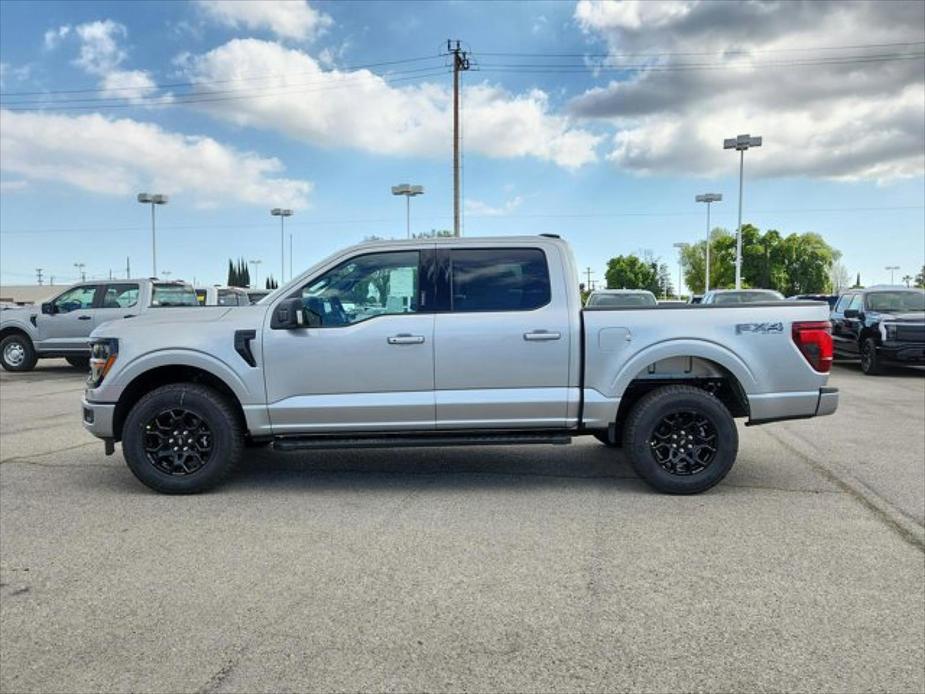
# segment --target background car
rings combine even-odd
[[[657,305],[656,297],[652,292],[645,290],[615,289],[594,290],[589,296],[585,305],[589,307],[605,306],[610,307],[652,307]]]
[[[209,287],[196,287],[195,292],[200,305],[209,306],[246,306],[252,303],[247,293],[244,289],[236,287],[228,287],[216,285]]]
[[[799,294],[787,298],[792,300],[811,301],[817,301],[829,303],[830,310],[834,308],[840,295],[834,294]]]
[[[745,289],[743,290],[711,290],[705,294],[701,303],[706,304],[735,304],[752,303],[772,301],[780,301],[784,299],[782,294],[774,290],[758,289]]]
[[[251,304],[255,304],[265,297],[271,293],[271,290],[261,289],[247,289],[246,292]]]
[[[870,375],[882,373],[886,364],[925,365],[925,290],[885,285],[848,291],[840,297],[831,315],[835,358],[860,358],[863,372]]]

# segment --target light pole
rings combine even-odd
[[[751,147],[758,147],[762,145],[762,138],[746,134],[724,140],[724,149],[734,149],[740,152],[740,162],[738,220],[736,244],[735,288],[740,290],[741,286],[742,242],[742,215],[743,193],[744,161],[744,152]]]
[[[168,203],[168,195],[141,193],[136,196],[139,203],[151,205],[151,219],[152,241],[152,277],[157,277],[156,254],[155,210],[155,206]]]
[[[677,291],[677,295],[680,300],[681,294],[682,279],[683,267],[683,250],[689,246],[689,243],[678,242],[673,244],[673,247],[677,248],[679,252],[679,281]]]
[[[710,285],[710,244],[711,238],[710,215],[712,203],[722,201],[722,194],[712,193],[697,195],[694,197],[696,202],[706,203],[707,208],[706,225],[706,255],[704,292],[709,291]]]
[[[889,271],[890,271],[891,276],[890,285],[894,284],[894,272],[899,269],[900,269],[900,266],[892,265],[890,266],[886,266],[885,269]]]
[[[280,282],[285,281],[285,253],[284,230],[284,221],[286,217],[293,215],[293,210],[290,209],[274,208],[271,211],[271,216],[280,216],[281,226],[281,275]]]
[[[84,271],[85,263],[81,262],[74,262],[74,267],[78,269],[81,277],[81,282],[86,282],[86,275]]]
[[[393,195],[406,197],[406,232],[407,238],[411,239],[410,224],[410,199],[415,196],[421,195],[425,192],[423,186],[419,185],[412,185],[405,183],[390,187]]]
[[[254,282],[252,286],[259,289],[258,276],[259,265],[263,262],[259,258],[254,260],[250,260],[249,263],[254,266]]]
[[[172,271],[162,271],[162,273],[161,273],[165,278],[166,280],[172,273]]]

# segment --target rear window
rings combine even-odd
[[[532,310],[549,303],[551,294],[549,275],[545,255],[541,250],[528,248],[496,249],[455,249],[450,252],[451,270],[451,310],[457,312],[512,311]]]
[[[174,307],[199,306],[200,304],[195,291],[189,285],[161,284],[154,284],[153,289],[152,301],[151,303],[152,307]]]
[[[245,293],[226,289],[218,291],[217,302],[219,306],[229,306],[248,305],[250,301]]]

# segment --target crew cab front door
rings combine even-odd
[[[96,324],[94,304],[99,285],[81,285],[69,289],[50,302],[52,307],[52,314],[40,313],[36,315],[36,325],[41,351],[67,351],[88,350],[88,338]]]
[[[269,416],[274,434],[352,431],[427,430],[434,427],[433,313],[427,312],[430,293],[421,287],[421,250],[397,250],[361,254],[350,258],[321,273],[287,298],[300,297],[304,307],[322,321],[320,327],[272,330],[268,319],[263,339],[263,355]]]

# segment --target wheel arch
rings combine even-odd
[[[133,406],[147,393],[161,386],[176,383],[194,383],[207,386],[219,392],[230,404],[238,417],[242,427],[246,430],[246,420],[242,404],[235,390],[221,377],[203,367],[186,364],[171,364],[153,367],[138,374],[123,388],[115,407],[113,415],[113,435],[116,440],[121,440],[124,423]]]
[[[0,341],[12,335],[21,335],[27,338],[34,348],[35,344],[33,336],[23,327],[13,324],[15,325],[4,326],[0,331]]]

